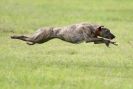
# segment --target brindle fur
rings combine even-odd
[[[66,41],[72,43],[76,43],[74,44],[80,43],[84,41],[87,43],[90,42],[94,42],[96,44],[105,43],[108,47],[110,43],[115,44],[115,42],[113,42],[110,40],[116,37],[110,32],[110,30],[100,25],[84,23],[80,23],[78,24],[71,25],[64,27],[60,27],[56,28],[55,26],[55,28],[51,27],[42,28],[38,30],[31,36],[22,36],[24,35],[18,36],[15,35],[10,37],[13,39],[19,39],[27,42],[27,44],[32,45],[37,43],[40,44],[48,41],[55,38],[62,39],[60,40]],[[104,39],[104,38],[108,38],[109,39]],[[105,31],[107,30],[108,32]],[[103,37],[101,38],[98,37]]]

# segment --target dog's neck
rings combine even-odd
[[[93,35],[93,37],[98,38],[96,37],[100,36],[100,31],[97,29],[92,29],[91,31]]]
[[[95,37],[96,37],[100,36],[100,32],[97,28],[94,32]]]

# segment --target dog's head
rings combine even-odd
[[[105,26],[99,26],[96,31],[96,34],[98,34],[98,36],[109,39],[114,39],[115,37],[115,35],[111,33],[109,29],[104,27]]]

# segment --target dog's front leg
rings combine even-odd
[[[87,38],[89,39],[85,39],[86,43],[90,42],[94,42],[95,44],[104,43],[104,39],[102,38]]]
[[[94,44],[96,44],[105,43],[107,47],[109,45],[109,41],[104,40],[103,38],[99,38],[95,37],[91,34],[91,30],[86,30],[88,31],[84,30],[83,29],[83,33],[84,39],[86,43],[90,42],[94,42]]]
[[[101,38],[90,38],[86,40],[86,43],[90,42],[94,42],[94,44],[98,44],[105,43],[105,44],[108,48],[110,43],[115,44],[113,43],[116,43],[109,40]]]
[[[117,43],[107,39],[102,39],[104,40],[100,40],[94,41],[94,44],[98,44],[105,43],[108,48],[110,43],[111,44],[118,46],[117,45],[119,44],[115,44]]]

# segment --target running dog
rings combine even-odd
[[[52,39],[57,38],[62,40],[68,42],[76,44],[80,43],[85,41],[86,43],[93,42],[95,43],[93,44],[98,44],[103,43],[108,47],[110,43],[116,45],[118,44],[114,43],[116,42],[110,41],[115,38],[115,35],[112,34],[109,29],[101,25],[93,24],[84,23],[80,23],[78,24],[71,25],[64,27],[46,27],[38,29],[34,34],[30,36],[26,36],[22,35],[19,36],[15,35],[10,37],[13,39],[17,39],[21,40],[26,41],[27,44],[29,45],[33,45],[37,43],[40,44],[44,43]]]

